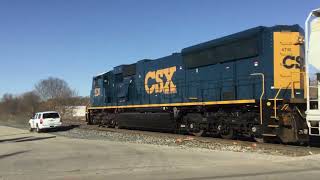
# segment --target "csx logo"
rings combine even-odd
[[[173,82],[172,80],[173,76],[176,71],[176,66],[174,66],[172,67],[155,71],[151,71],[146,74],[145,79],[145,91],[149,94],[157,93],[172,94],[176,93],[176,86]]]
[[[296,56],[287,55],[289,56],[285,56],[282,63],[285,68],[290,69],[294,68],[296,69],[300,69],[301,65],[303,59],[299,56],[294,57]]]

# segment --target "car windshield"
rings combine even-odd
[[[57,113],[47,113],[43,114],[43,117],[44,119],[49,118],[59,118],[59,114]]]

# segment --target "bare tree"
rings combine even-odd
[[[4,94],[1,100],[1,109],[3,112],[1,113],[8,114],[12,115],[16,113],[18,108],[18,102],[17,97],[16,97],[11,94],[8,93]]]
[[[26,114],[31,115],[33,114],[37,111],[38,111],[40,103],[40,97],[33,91],[29,92],[27,92],[21,95],[20,100],[20,108],[21,112],[28,113]]]
[[[33,113],[37,110],[39,106],[40,100],[39,96],[38,96],[33,92],[28,92],[18,96],[14,96],[11,94],[4,94],[0,102],[0,108],[2,115],[13,115],[24,114],[29,115]]]
[[[57,78],[50,77],[47,79],[41,80],[40,82],[35,85],[35,92],[40,96],[41,100],[46,101],[52,99],[59,99],[68,98],[72,97],[76,95],[76,92],[70,88],[67,82],[61,79]]]
[[[50,77],[47,79],[41,80],[40,82],[35,85],[35,91],[40,97],[42,101],[40,108],[40,110],[44,111],[49,110],[55,110],[59,112],[63,116],[65,112],[66,107],[71,106],[72,102],[71,101],[72,98],[76,96],[76,92],[70,88],[67,82],[61,79],[57,78]]]
[[[24,118],[18,118],[23,117],[30,116],[34,113],[39,111],[56,110],[63,114],[67,109],[86,101],[86,99],[82,99],[76,96],[76,92],[69,87],[69,86],[64,80],[50,77],[50,78],[39,81],[35,86],[35,91],[27,92],[21,95],[4,94],[2,98],[0,98],[0,116],[1,116],[7,119],[11,119],[15,118],[17,119],[24,120]]]

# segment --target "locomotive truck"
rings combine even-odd
[[[101,124],[114,128],[129,128],[188,133],[197,136],[210,135],[218,135],[223,138],[230,139],[240,136],[250,137],[268,142],[280,141],[284,143],[304,143],[309,141],[310,125],[306,120],[307,99],[304,40],[304,30],[298,25],[277,25],[270,27],[260,26],[220,38],[182,49],[180,53],[176,53],[157,59],[144,59],[132,64],[126,64],[115,67],[110,71],[95,76],[93,80],[90,100],[91,104],[87,109],[86,117],[88,124]],[[313,133],[319,134],[319,128],[312,128]]]

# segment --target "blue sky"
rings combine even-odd
[[[280,24],[298,24],[302,26],[306,17],[310,10],[320,7],[320,0],[267,0],[263,1],[253,0],[165,0],[158,1],[152,0],[37,0],[0,0],[0,96],[7,92],[17,94],[32,90],[36,82],[50,76],[61,78],[65,80],[83,96],[89,95],[93,75],[109,70],[114,66],[131,63],[144,58],[157,58],[168,55],[174,52],[179,52],[182,48],[219,37],[260,25],[269,26]]]

